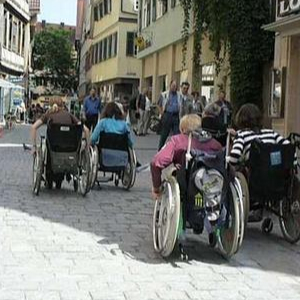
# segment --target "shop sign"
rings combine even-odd
[[[288,15],[293,14],[297,12],[300,12],[300,0],[278,0],[278,17],[283,17]]]

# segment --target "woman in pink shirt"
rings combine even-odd
[[[161,188],[162,182],[161,175],[163,170],[167,167],[172,164],[181,166],[184,164],[186,151],[187,151],[188,145],[189,134],[194,131],[195,131],[201,127],[201,119],[198,115],[194,114],[190,114],[183,117],[180,122],[180,134],[173,136],[167,144],[156,154],[151,163],[152,185],[153,183],[152,194],[154,199],[156,200],[160,197],[161,193]],[[209,139],[204,141],[200,141],[197,139],[192,139],[191,149],[199,150],[207,152],[216,152],[222,150],[221,144],[214,139]]]

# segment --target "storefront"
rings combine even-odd
[[[277,0],[276,15],[276,21],[263,27],[266,30],[276,32],[275,45],[275,51],[274,68],[272,74],[272,93],[271,100],[269,104],[269,115],[272,119],[273,128],[286,136],[291,132],[300,132],[300,0]]]

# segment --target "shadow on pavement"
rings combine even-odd
[[[150,182],[148,173],[142,173],[137,179],[136,185],[129,193],[112,185],[103,185],[102,191],[94,190],[84,198],[73,192],[72,185],[64,185],[61,191],[48,191],[43,187],[39,197],[34,197],[31,192],[31,169],[32,159],[28,153],[24,153],[22,149],[4,149],[0,151],[1,174],[0,183],[0,191],[1,195],[0,206],[5,209],[19,211],[31,216],[37,217],[50,222],[64,225],[82,232],[87,232],[96,236],[95,244],[99,246],[99,251],[107,250],[112,257],[138,260],[150,264],[162,264],[169,263],[176,267],[181,267],[180,259],[165,260],[153,251],[152,236],[152,214],[153,204],[150,198]],[[193,260],[215,265],[224,265],[242,269],[257,269],[300,276],[300,245],[290,245],[283,240],[276,225],[275,233],[267,237],[261,233],[257,225],[251,225],[247,232],[243,247],[238,254],[229,261],[224,260],[217,251],[210,248],[207,244],[207,239],[203,237],[196,241],[190,241],[188,247],[189,256]],[[8,157],[14,157],[10,161]]]

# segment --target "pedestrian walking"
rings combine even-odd
[[[159,151],[163,147],[171,131],[173,135],[179,134],[179,124],[181,93],[177,91],[177,84],[175,80],[171,80],[170,87],[168,91],[162,93],[158,101],[158,105],[160,110],[161,122],[161,129],[159,145]]]
[[[147,135],[148,133],[148,129],[150,124],[151,108],[151,101],[148,96],[148,94],[147,93],[146,100],[145,110],[144,117],[144,122],[143,135]]]
[[[190,86],[189,82],[183,82],[181,85],[181,93],[180,106],[181,104],[180,111],[180,118],[188,114],[192,114],[194,110],[193,99],[193,98],[189,93]]]
[[[215,102],[221,109],[221,117],[225,126],[228,127],[231,125],[232,113],[232,107],[230,102],[226,100],[226,96],[225,92],[221,90],[219,93],[219,97],[217,101]]]
[[[139,115],[138,124],[137,136],[141,136],[144,134],[145,120],[145,119],[146,99],[148,90],[145,88],[142,93],[139,94],[136,101],[136,109]]]
[[[100,118],[101,108],[101,102],[100,98],[96,95],[96,91],[93,87],[90,91],[90,95],[88,96],[84,99],[83,112],[83,118],[85,119],[85,123],[87,127],[91,130],[95,128]]]

